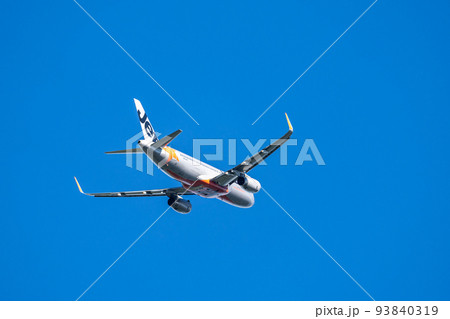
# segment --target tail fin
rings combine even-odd
[[[144,110],[140,101],[136,99],[134,99],[139,119],[145,140],[148,140],[154,142],[158,141],[158,139],[152,126]]]

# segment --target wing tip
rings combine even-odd
[[[81,194],[87,195],[89,195],[85,193],[82,189],[76,177],[74,176],[75,181]]]
[[[285,114],[286,118],[288,123],[289,129],[292,133],[293,129],[293,128],[290,121],[288,116],[286,112]]]
[[[80,193],[84,194],[84,193],[76,177],[74,176],[75,181],[80,192]]]

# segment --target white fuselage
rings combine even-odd
[[[182,183],[183,187],[196,194],[202,197],[209,198],[217,198],[227,203],[239,207],[248,208],[254,205],[254,195],[235,183],[228,186],[221,186],[209,180],[224,172],[216,168],[190,156],[167,146],[161,149],[154,150],[142,140],[139,145],[150,159],[165,173],[172,178]]]

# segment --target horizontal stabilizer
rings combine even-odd
[[[140,148],[136,148],[134,149],[130,149],[114,151],[106,152],[104,153],[108,154],[132,154],[143,153],[142,149]]]
[[[156,149],[164,147],[168,144],[179,135],[182,131],[183,130],[178,130],[164,137],[152,144],[151,143],[151,148]]]
[[[161,148],[165,146],[178,136],[182,131],[183,130],[178,130],[166,136],[161,139],[150,145],[152,149],[156,149]],[[133,148],[135,149],[130,149],[114,151],[106,152],[104,153],[108,154],[140,154],[145,152],[140,148]],[[144,144],[144,146],[148,147],[148,146]]]

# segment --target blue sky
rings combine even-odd
[[[251,173],[279,203],[377,300],[449,300],[449,231],[450,213],[449,142],[449,5],[447,1],[380,1],[254,126],[250,124],[372,3],[368,1],[198,1],[191,3],[184,1],[79,1],[82,6],[153,76],[184,106],[201,125],[197,125],[122,51],[73,1],[5,3],[0,15],[2,33],[1,68],[2,132],[3,140],[0,229],[0,300],[75,300],[168,206],[165,198],[96,199],[79,195],[72,176],[76,175],[87,191],[135,190],[177,186],[177,182],[158,172],[152,177],[125,166],[125,158],[105,156],[102,152],[124,148],[126,140],[140,130],[132,98],[140,98],[156,130],[165,135],[181,128],[183,132],[171,146],[191,155],[193,138],[247,138],[254,142],[259,138],[277,138],[287,130],[283,112],[288,112],[295,129],[293,137],[300,140],[313,138],[326,163],[324,167],[310,161],[301,166],[293,165],[301,147],[290,148],[289,166],[280,166],[278,152]],[[212,199],[193,198],[193,213],[184,216],[169,210],[142,239],[87,292],[81,300],[369,300],[366,294],[262,191],[252,209],[243,210]],[[238,161],[249,153],[238,143]],[[226,161],[211,163],[222,169],[229,168]]]

